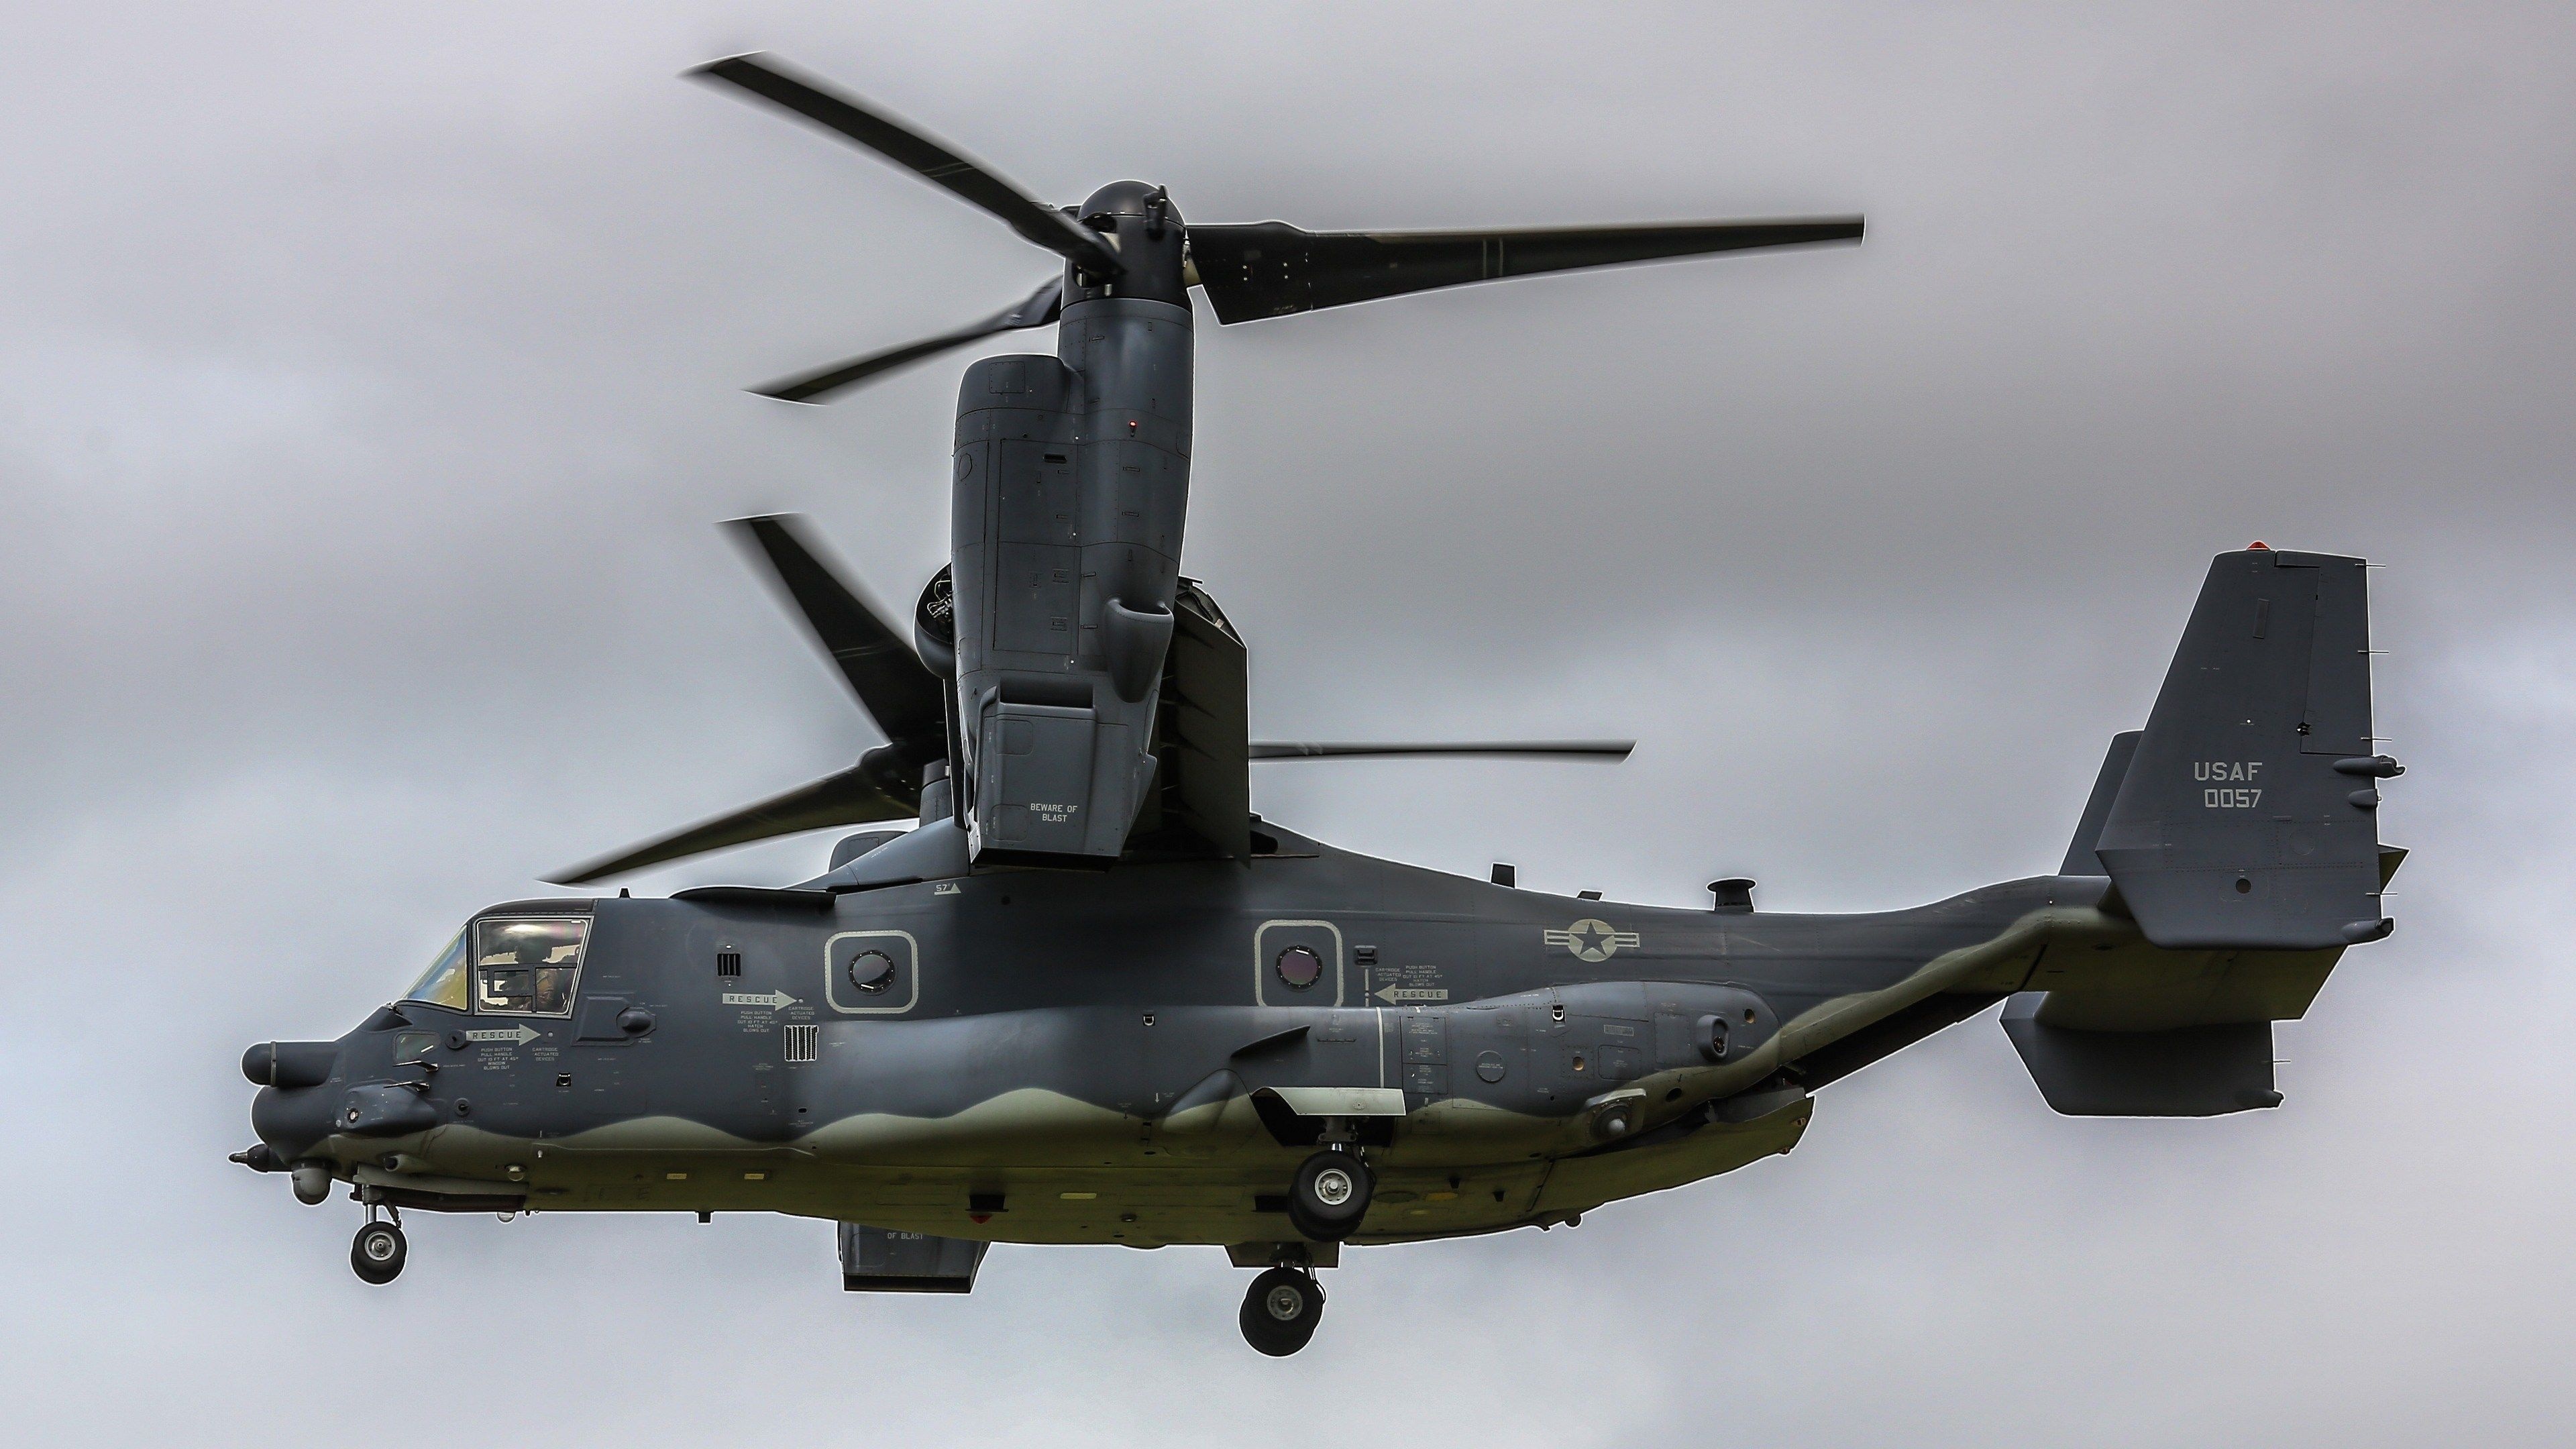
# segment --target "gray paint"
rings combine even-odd
[[[2143,731],[2127,731],[2114,735],[2058,873],[2066,875],[2108,874],[2096,850],[2112,806],[2127,775]]]
[[[712,61],[689,72],[781,109],[928,182],[1064,259],[1062,277],[983,321],[754,389],[767,397],[803,404],[998,333],[1057,324],[1057,355],[989,357],[966,369],[956,407],[950,562],[925,589],[914,621],[919,660],[774,517],[746,520],[790,596],[890,741],[846,772],[554,877],[578,885],[689,853],[824,825],[893,819],[929,779],[928,720],[943,715],[951,800],[974,863],[1106,867],[1124,857],[1132,834],[1168,826],[1194,838],[1148,848],[1248,853],[1230,796],[1187,779],[1201,707],[1230,719],[1234,706],[1178,693],[1168,719],[1160,698],[1174,649],[1205,625],[1241,644],[1202,597],[1182,598],[1179,573],[1193,428],[1193,287],[1228,324],[1491,280],[1739,251],[1859,241],[1861,217],[1315,234],[1281,223],[1188,225],[1163,186],[1113,182],[1076,207],[1052,208],[986,166],[880,107],[760,52]],[[1182,796],[1167,821],[1154,792],[1158,772]],[[1218,764],[1230,776],[1242,762],[1229,724]],[[1379,744],[1359,750],[1309,746],[1305,753],[1405,754]]]
[[[2002,1014],[2002,1026],[2051,1107],[2061,1114],[2080,1116],[2203,1117],[2278,1106],[2282,1099],[2274,1084],[2272,1027],[2267,1021],[2188,1027],[2148,1032],[2085,1032],[2052,1027],[2041,1016],[2045,993],[2016,994]]]
[[[585,917],[576,997],[551,1015],[487,1014],[479,963],[468,1010],[407,998],[334,1043],[269,1043],[244,1055],[260,1144],[235,1159],[263,1171],[328,1169],[370,1209],[770,1211],[840,1220],[845,1288],[964,1293],[989,1241],[1226,1245],[1235,1260],[1312,1270],[1330,1238],[1391,1244],[1570,1222],[1601,1203],[1686,1183],[1795,1146],[1809,1119],[1811,1093],[2011,994],[2003,1025],[2050,1106],[2069,1115],[2206,1116],[2275,1105],[2270,1022],[2301,1015],[2343,948],[2269,949],[2298,907],[2230,916],[2192,898],[2207,854],[2253,841],[2279,853],[2229,858],[2243,895],[2310,871],[2299,817],[2243,826],[2285,779],[2293,812],[2336,775],[2395,768],[2341,753],[2367,737],[2367,662],[2336,612],[2364,609],[2358,561],[2274,558],[2260,549],[2216,559],[2145,732],[2115,739],[2068,852],[2077,867],[2097,832],[2109,870],[2005,882],[1912,910],[1847,916],[1755,912],[1739,880],[1705,913],[1559,897],[1373,859],[1252,819],[1240,854],[1202,836],[1095,872],[996,864],[973,828],[933,809],[912,832],[849,837],[825,875],[790,888],[705,887],[673,897],[509,902],[477,918]],[[1306,1157],[1325,1149],[1360,1155],[1379,1191],[1349,1229],[1283,1214]],[[1021,719],[962,698],[960,716],[984,719],[986,793],[1026,788],[1047,747],[1010,740]],[[959,680],[994,678],[996,619],[966,605],[984,574],[960,527]],[[2270,602],[2329,567],[2352,583],[2333,605]],[[2362,821],[2373,903],[2385,866],[2360,804],[2331,801]],[[1223,772],[1240,779],[1251,746],[1231,727]],[[1191,668],[1177,655],[1159,662],[1157,687]],[[2142,817],[2174,844],[2138,848]],[[2314,623],[2267,647],[2284,616]]]
[[[273,1164],[327,1161],[392,1203],[434,1208],[451,1191],[483,1209],[497,1192],[542,1210],[771,1208],[965,1240],[1243,1243],[1280,1232],[1262,1198],[1345,1112],[1390,1183],[1454,1182],[1442,1210],[1373,1211],[1360,1240],[1399,1241],[1554,1222],[1600,1202],[1741,1165],[1728,1134],[1805,1109],[1806,1094],[2015,991],[2006,1026],[2053,1107],[2077,1114],[2198,1115],[2272,1103],[2267,1022],[2300,1015],[2342,948],[2290,953],[2224,941],[2177,951],[2148,940],[2103,877],[2067,874],[2002,883],[1912,910],[1855,915],[1680,911],[1546,895],[1369,858],[1258,821],[1251,858],[1132,859],[1105,873],[974,866],[962,827],[936,818],[793,890],[705,889],[670,900],[599,898],[512,902],[484,918],[578,913],[592,920],[576,1001],[558,1018],[483,1018],[407,1000],[342,1039],[318,1085],[262,1087],[252,1115]],[[317,1047],[254,1048],[244,1067],[255,1079],[310,1081]],[[2231,588],[2243,554],[2221,556],[2196,621]],[[1342,1088],[1383,1095],[1399,1118],[1330,1103]],[[1157,1211],[1062,1206],[1160,1200]],[[1313,953],[1297,978],[1284,971],[1288,952]],[[2193,703],[2170,687],[2158,714]]]
[[[981,1300],[876,1313],[829,1289],[829,1228],[760,1218],[430,1222],[392,1305],[339,1265],[353,1209],[303,1214],[218,1155],[248,1141],[230,1057],[256,1036],[333,1036],[404,982],[457,915],[552,865],[834,767],[873,743],[704,525],[719,514],[807,508],[896,603],[943,554],[950,366],[827,414],[767,408],[734,385],[1015,296],[1039,269],[976,215],[665,77],[718,40],[769,40],[985,145],[1054,199],[1141,164],[1214,215],[1439,225],[1720,206],[1871,208],[1870,251],[1581,279],[1239,329],[1206,347],[1193,558],[1260,641],[1255,723],[1287,737],[1638,733],[1638,759],[1615,772],[1393,763],[1260,772],[1263,813],[1371,854],[1680,906],[1728,870],[1762,876],[1766,908],[1876,909],[2051,867],[2108,735],[2143,721],[2188,588],[2212,549],[2252,537],[2373,557],[2381,728],[2410,766],[2383,829],[2426,853],[2389,898],[2405,925],[2279,1036],[2293,1111],[2195,1125],[2053,1120],[1992,1026],[1953,1032],[1826,1099],[1832,1135],[1758,1169],[1535,1233],[1355,1255],[1318,1348],[1356,1363],[1508,1321],[1653,1323],[1619,1404],[1493,1395],[1537,1358],[1473,1344],[1418,1368],[1386,1431],[1442,1426],[1497,1443],[1586,1443],[1685,1422],[1712,1360],[1771,1385],[1736,1421],[1764,1436],[2111,1439],[2566,1437],[2546,1361],[2563,1346],[2550,1213],[2563,975],[2545,903],[2568,852],[2565,629],[2567,295],[2556,286],[2569,16],[2472,6],[2319,29],[2287,14],[2134,9],[2059,22],[1958,11],[1856,40],[1847,12],[1633,12],[1531,35],[1393,12],[1337,23],[1085,12],[1044,49],[1071,64],[1143,48],[1186,129],[1164,132],[1108,94],[1024,85],[1038,42],[997,59],[924,16],[712,35],[673,15],[318,13],[284,25],[150,7],[111,44],[27,47],[10,94],[36,135],[7,184],[18,223],[10,568],[12,730],[9,1043],[26,1418],[63,1442],[255,1441],[271,1411],[231,1388],[286,1358],[315,1380],[461,1341],[513,1291],[563,1371],[481,1402],[565,1443],[700,1441],[745,1418],[808,1438],[847,1427],[848,1382],[820,1372],[752,1398],[701,1365],[708,1341],[783,1360],[903,1334],[921,1370],[870,1400],[884,1433],[989,1438],[1048,1408],[1146,1440],[1290,1441],[1296,1382],[1234,1343],[1212,1254],[998,1251]],[[635,890],[818,874],[827,834],[656,872]],[[545,712],[427,707],[526,659],[563,671]],[[105,982],[185,1008],[114,1013],[137,1072],[99,1073],[89,1022]],[[1048,1353],[1066,1312],[1138,1330],[1121,1368]],[[165,1145],[84,1173],[103,1116],[170,1123]],[[2236,1353],[2191,1328],[2232,1304],[2295,1355]],[[156,1398],[123,1394],[138,1323],[160,1326]],[[130,1249],[181,1229],[207,1271],[173,1273]],[[1624,467],[1601,487],[1573,455],[1609,440]],[[274,1332],[234,1333],[251,1272]],[[1125,1419],[1176,1372],[1206,1391]],[[572,1387],[624,1377],[672,1387],[608,1400]]]
[[[989,1244],[843,1223],[838,1234],[844,1289],[850,1291],[950,1293],[970,1293]]]
[[[2255,548],[2216,559],[2104,824],[2096,851],[2150,941],[2172,948],[2246,946],[2310,950],[2377,938],[2389,929],[2381,907],[2374,779],[2397,768],[2372,756],[2366,587],[2362,560]]]

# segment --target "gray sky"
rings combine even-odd
[[[2576,1296],[2569,918],[2575,760],[2575,15],[2558,6],[2156,5],[2122,7],[585,5],[19,7],[0,36],[0,942],[0,1400],[30,1443],[276,1443],[280,1433],[629,1445],[738,1439],[1313,1445],[1319,1381],[1350,1387],[1328,1423],[1371,1440],[1564,1446],[1677,1441],[2035,1445],[2566,1443]],[[907,600],[940,558],[953,361],[818,410],[747,398],[741,385],[983,314],[1044,279],[1048,259],[930,188],[674,73],[755,46],[786,53],[1067,201],[1121,175],[1164,181],[1193,219],[1427,226],[1865,210],[1867,245],[1485,287],[1204,333],[1189,558],[1253,642],[1255,730],[1276,736],[1635,734],[1627,766],[1284,765],[1256,781],[1257,809],[1338,843],[1468,873],[1513,858],[1530,886],[1691,905],[1714,874],[1752,873],[1781,908],[1890,908],[2054,866],[2108,735],[2142,720],[2208,555],[2252,540],[2373,558],[2381,727],[2406,761],[2383,831],[2416,852],[2391,897],[2399,934],[2354,955],[2282,1045],[2283,1110],[2208,1123],[2056,1119],[1986,1017],[1829,1090],[1796,1154],[1547,1233],[1352,1253],[1315,1346],[1289,1365],[1252,1356],[1232,1325],[1243,1280],[1213,1249],[996,1249],[969,1300],[842,1295],[825,1225],[753,1219],[423,1218],[401,1283],[368,1291],[346,1271],[347,1205],[309,1210],[221,1157],[251,1140],[235,1056],[252,1039],[334,1035],[402,986],[464,915],[566,862],[839,766],[871,737],[712,523],[754,509],[807,511],[881,599]],[[805,873],[828,835],[672,866],[638,888]]]

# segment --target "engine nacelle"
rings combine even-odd
[[[972,856],[977,862],[1104,864],[1119,857],[1153,777],[1152,732],[1163,661],[1170,642],[1187,487],[1190,316],[1186,309],[1151,300],[1103,297],[1067,308],[1059,336],[1064,358],[1027,355],[983,359],[965,374],[958,403],[952,529],[954,662],[964,769],[958,774]]]

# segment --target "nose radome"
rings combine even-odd
[[[253,1131],[282,1163],[297,1162],[334,1131],[333,1116],[340,1094],[322,1090],[265,1086],[256,1093],[250,1112]]]

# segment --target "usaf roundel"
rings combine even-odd
[[[1640,933],[1616,930],[1604,921],[1588,918],[1579,920],[1565,930],[1547,929],[1543,933],[1546,944],[1552,947],[1564,947],[1578,959],[1588,962],[1600,962],[1608,959],[1620,949],[1640,947],[1642,939]]]

